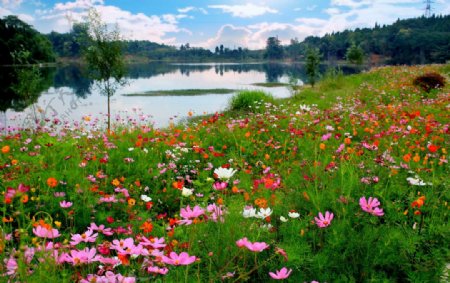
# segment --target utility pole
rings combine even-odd
[[[432,13],[432,9],[431,6],[434,2],[431,0],[426,0],[425,2],[426,6],[425,11],[425,17],[431,17]]]

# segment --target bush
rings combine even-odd
[[[274,103],[275,101],[272,95],[266,93],[262,91],[257,91],[249,90],[247,91],[241,91],[239,92],[231,98],[230,103],[229,109],[233,111],[244,111],[259,112],[258,109],[262,109],[259,104],[266,103]]]
[[[423,91],[427,92],[427,93],[434,89],[438,89],[444,87],[445,85],[445,78],[441,75],[440,74],[435,72],[430,72],[432,73],[427,73],[423,75],[421,75],[417,77],[413,80],[413,84],[420,87]]]

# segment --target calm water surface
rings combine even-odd
[[[195,114],[211,114],[225,109],[232,94],[210,94],[194,96],[140,96],[128,97],[123,94],[138,93],[155,90],[194,89],[205,89],[224,88],[241,90],[260,89],[270,93],[279,98],[290,96],[290,90],[285,87],[268,88],[253,86],[254,83],[269,82],[288,82],[290,77],[296,78],[301,85],[305,80],[304,66],[298,65],[276,64],[222,64],[218,63],[198,64],[180,64],[152,63],[150,64],[129,66],[127,77],[127,85],[119,89],[111,99],[111,108],[112,116],[121,115],[125,112],[141,112],[150,116],[156,127],[165,127],[172,121],[176,122],[187,117],[189,111]],[[40,94],[34,103],[27,105],[18,101],[9,102],[0,101],[3,111],[0,117],[0,128],[27,126],[27,123],[32,123],[33,118],[45,116],[52,119],[80,121],[83,116],[90,115],[96,116],[104,114],[107,110],[107,97],[100,94],[94,82],[89,80],[83,70],[76,66],[65,66],[45,71],[47,87]]]

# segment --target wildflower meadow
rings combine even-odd
[[[406,67],[385,67],[346,77],[338,75],[325,77],[313,88],[306,87],[286,100],[256,101],[244,111],[236,110],[196,117],[164,129],[154,128],[146,115],[138,112],[112,117],[112,132],[106,132],[103,116],[86,115],[81,122],[61,121],[50,118],[39,122],[35,128],[11,129],[0,136],[1,227],[0,232],[0,282],[268,282],[279,280],[290,282],[448,282],[450,255],[448,156],[450,95],[448,86],[426,91],[413,83],[415,77],[430,71],[441,73],[448,80],[449,64]]]

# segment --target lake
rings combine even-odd
[[[298,84],[302,84],[306,79],[304,66],[299,64],[239,63],[204,63],[182,64],[154,62],[147,64],[137,64],[128,66],[127,79],[127,84],[118,90],[116,94],[111,98],[111,111],[112,117],[126,113],[143,113],[149,116],[155,127],[166,127],[172,122],[177,122],[187,117],[189,112],[195,115],[211,114],[226,109],[229,99],[235,93],[223,94],[208,94],[189,96],[184,95],[172,96],[125,96],[123,95],[159,90],[208,89],[222,88],[240,90],[260,89],[270,93],[279,98],[287,97],[291,95],[289,88],[285,87],[274,87],[270,88],[252,85],[256,83],[273,82],[289,82],[290,78],[295,78]],[[43,78],[38,95],[30,101],[22,101],[9,93],[3,94],[0,103],[0,129],[4,130],[10,128],[32,126],[36,117],[40,118],[44,117],[64,121],[79,121],[87,115],[98,116],[107,112],[107,97],[102,95],[94,82],[88,78],[83,69],[75,65],[68,65],[54,68],[44,68],[41,72]],[[0,73],[0,82],[3,87],[8,83],[8,71],[3,68]],[[343,67],[343,73],[354,73],[354,69]],[[322,66],[322,72],[328,67]]]

